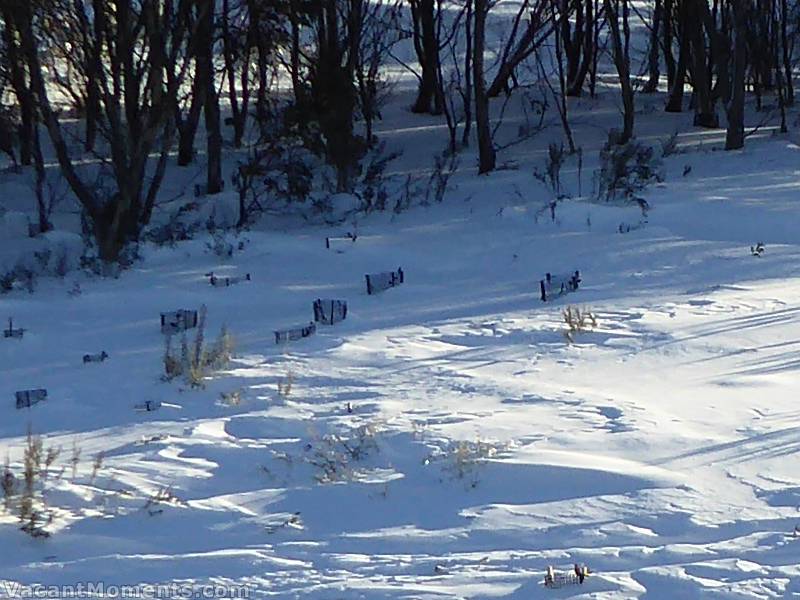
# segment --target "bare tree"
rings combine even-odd
[[[487,94],[490,98],[496,97],[504,90],[509,91],[509,80],[518,66],[535,52],[545,41],[553,31],[552,21],[546,17],[546,10],[549,0],[535,0],[533,4],[528,0],[523,0],[514,18],[510,32],[503,49],[495,77],[488,89]]]
[[[142,229],[149,220],[164,173],[173,132],[175,101],[185,70],[180,64],[187,31],[188,0],[131,0],[76,0],[69,18],[90,34],[89,47],[91,52],[104,58],[102,68],[97,75],[103,117],[101,131],[109,147],[109,159],[99,166],[107,169],[113,183],[113,190],[98,189],[81,176],[71,154],[57,113],[50,100],[38,41],[43,22],[41,13],[26,0],[6,0],[3,4],[13,12],[33,90],[64,176],[87,216],[97,242],[100,258],[106,261],[117,261],[126,243],[137,240]],[[76,49],[73,66],[77,70],[86,67],[85,57]],[[152,151],[159,152],[155,165],[149,164]]]

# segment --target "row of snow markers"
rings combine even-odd
[[[23,390],[15,392],[16,406],[17,409],[28,408],[42,401],[47,399],[48,394],[46,389],[39,389]],[[7,328],[3,330],[3,337],[9,339],[22,339],[25,331],[23,328],[14,328],[13,323],[13,319],[9,318]],[[83,363],[98,362],[103,362],[110,356],[104,351],[97,354],[87,354],[83,356]]]
[[[581,280],[579,270],[569,275],[554,275],[547,273],[544,279],[540,280],[540,295],[543,302],[559,297],[578,290]]]

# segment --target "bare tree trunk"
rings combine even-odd
[[[467,0],[465,26],[465,44],[466,42],[464,61],[464,85],[462,94],[463,98],[464,120],[464,126],[462,134],[462,147],[469,147],[473,115],[472,114],[472,42],[473,0]]]
[[[679,4],[679,19],[680,33],[679,56],[675,69],[675,73],[665,109],[666,112],[682,112],[682,107],[689,49],[688,27],[686,21],[687,3],[694,0],[678,0]]]
[[[36,111],[34,95],[25,75],[24,58],[18,41],[16,32],[19,28],[19,20],[21,16],[17,11],[13,2],[0,1],[0,15],[3,21],[3,39],[5,46],[11,84],[15,94],[20,111],[20,124],[18,128],[18,135],[20,146],[20,163],[25,166],[32,165],[36,132]]]
[[[479,174],[483,174],[494,170],[496,163],[496,155],[493,143],[490,125],[489,104],[489,99],[485,88],[484,67],[485,31],[486,20],[489,9],[488,0],[474,0],[474,35],[473,58],[473,70],[475,105],[475,113],[479,155]]]
[[[194,75],[188,112],[185,118],[182,114],[180,108],[176,105],[176,128],[178,136],[178,146],[177,165],[182,167],[190,165],[193,161],[195,156],[194,143],[206,96],[203,86],[204,79],[201,73],[201,50],[199,46],[199,27],[196,19],[193,19],[194,29],[192,35],[194,39],[190,41],[191,51],[191,56],[194,60]]]
[[[414,30],[414,44],[422,72],[416,100],[412,106],[412,112],[419,113],[441,114],[443,101],[439,74],[439,42],[436,25],[436,18],[434,0],[410,0]]]
[[[664,0],[664,6],[663,11],[664,15],[663,36],[663,51],[665,64],[667,71],[667,89],[671,91],[674,84],[676,73],[676,65],[672,50],[673,37],[673,0]]]
[[[555,6],[553,6],[552,18],[553,22],[553,29],[555,33],[555,44],[556,62],[559,84],[559,91],[557,95],[549,81],[548,75],[541,64],[542,75],[555,98],[560,118],[568,144],[570,154],[574,154],[576,150],[574,139],[569,121],[567,98],[567,82],[563,66],[563,33],[569,30],[563,26],[559,26],[558,21],[565,21],[569,19],[568,7],[565,1],[562,5],[562,12],[557,16]]]
[[[703,11],[708,12],[707,4],[703,9],[698,3],[705,3],[707,0],[683,0],[689,3],[689,9],[687,15],[687,25],[690,29],[690,47],[693,60],[692,77],[693,90],[695,101],[695,110],[694,125],[709,128],[719,128],[719,121],[715,109],[707,70],[705,38],[703,34]]]
[[[630,79],[630,62],[627,50],[628,46],[627,41],[628,35],[626,26],[626,41],[624,42],[620,31],[619,18],[620,0],[604,0],[607,17],[610,27],[614,62],[619,76],[623,106],[623,130],[618,142],[622,144],[626,143],[633,137],[634,121],[635,116],[633,90]],[[627,0],[621,0],[623,13],[627,10]]]
[[[221,20],[222,30],[223,52],[228,91],[228,97],[231,108],[231,117],[234,130],[234,146],[238,149],[242,146],[248,112],[249,90],[249,72],[248,74],[252,34],[252,23],[242,48],[240,41],[236,37],[230,26],[230,0],[223,0]],[[241,75],[239,82],[241,89],[241,102],[239,98],[236,73],[237,67],[241,69]],[[241,57],[237,60],[239,53]]]
[[[725,149],[730,150],[741,149],[744,145],[744,115],[745,93],[746,55],[747,51],[745,39],[746,17],[743,4],[745,0],[732,0],[734,16],[734,63],[731,95],[731,99],[727,106],[727,114],[728,124]]]
[[[791,107],[794,103],[794,94],[793,75],[791,51],[792,50],[788,34],[789,8],[787,0],[781,0],[781,17],[780,21],[781,39],[782,58],[786,88],[786,105]]]
[[[576,97],[580,97],[585,80],[593,62],[596,49],[595,45],[594,32],[595,27],[593,6],[595,0],[586,0],[585,11],[583,22],[583,30],[582,39],[583,45],[582,58],[580,64],[573,78],[568,79],[567,96]]]
[[[652,29],[650,33],[650,46],[648,56],[648,65],[649,77],[643,88],[643,93],[652,93],[657,90],[660,74],[659,62],[660,32],[663,8],[662,7],[662,0],[655,0],[653,14]]]
[[[216,194],[222,191],[221,157],[222,149],[222,142],[219,100],[216,89],[214,59],[214,6],[206,0],[198,0],[197,8],[198,12],[198,27],[197,34],[199,50],[197,61],[197,77],[202,81],[201,85],[204,93],[204,109],[207,143],[207,186],[206,193],[210,195]]]

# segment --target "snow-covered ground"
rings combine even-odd
[[[665,181],[644,193],[651,208],[645,226],[622,234],[620,224],[639,225],[640,210],[565,200],[550,220],[547,192],[531,175],[558,129],[500,155],[517,167],[477,179],[468,152],[444,204],[359,219],[357,242],[328,251],[323,239],[352,228],[304,225],[272,217],[237,240],[244,245],[227,261],[210,252],[204,237],[169,248],[144,247],[144,258],[117,279],[99,279],[72,272],[63,279],[43,280],[33,295],[20,290],[0,297],[0,316],[27,330],[22,340],[0,338],[0,451],[19,477],[27,429],[43,437],[45,448],[62,448],[43,486],[52,520],[49,539],[31,539],[8,511],[0,520],[0,597],[13,597],[21,585],[170,584],[246,586],[252,597],[336,599],[557,598],[775,598],[800,596],[800,540],[792,535],[800,520],[800,408],[797,404],[800,361],[800,147],[766,128],[739,153],[716,152],[721,134],[687,130],[691,115],[656,115],[662,96],[640,102],[639,138],[654,142],[674,125],[689,151],[665,159]],[[208,339],[225,324],[237,340],[234,362],[199,389],[162,381],[164,341],[158,327],[160,311],[208,306]],[[401,172],[427,168],[443,125],[432,117],[410,117],[398,100],[380,131],[407,154],[393,167]],[[582,186],[585,194],[604,130],[619,120],[614,104],[577,100],[576,131],[586,155]],[[348,319],[303,340],[276,347],[273,330],[309,322],[315,298],[347,299]],[[581,290],[551,303],[540,302],[538,282],[545,272],[582,272]],[[593,571],[584,584],[550,591],[541,584],[548,564],[567,572],[577,562]],[[367,297],[363,274],[399,268],[406,272],[404,285]],[[568,304],[593,311],[597,326],[566,340],[562,311]],[[14,391],[46,387],[49,399],[28,409],[14,409]],[[23,206],[22,177],[7,175],[2,183],[6,206]],[[252,275],[252,281],[213,289],[204,274]],[[101,364],[82,364],[82,355],[105,350],[111,357]],[[164,403],[155,413],[134,409],[149,399]],[[174,173],[163,195],[169,199],[182,184]],[[766,244],[762,257],[750,254],[757,241]],[[569,173],[566,185],[576,194],[576,172]]]

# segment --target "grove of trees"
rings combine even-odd
[[[1,0],[0,5],[0,148],[12,161],[36,174],[39,231],[52,227],[44,189],[46,167],[43,146],[51,147],[61,174],[80,207],[102,260],[116,262],[127,245],[140,239],[151,219],[167,169],[191,166],[203,154],[205,193],[212,195],[224,189],[223,161],[226,144],[242,158],[231,182],[241,195],[240,227],[246,225],[266,193],[297,201],[306,198],[314,185],[316,166],[326,166],[330,192],[351,192],[385,168],[388,159],[374,128],[393,89],[386,69],[405,69],[417,79],[417,89],[408,106],[409,120],[432,114],[448,126],[441,146],[447,156],[475,153],[480,174],[496,170],[499,155],[492,110],[511,96],[538,86],[555,104],[571,151],[576,151],[570,128],[569,98],[595,96],[601,79],[618,95],[621,117],[614,143],[625,144],[636,135],[637,96],[663,91],[665,112],[689,112],[696,128],[726,128],[726,149],[739,149],[745,144],[745,103],[749,96],[759,109],[767,96],[779,107],[783,129],[787,128],[786,109],[794,103],[794,73],[800,18],[797,1],[783,0],[523,0]],[[375,193],[367,199],[378,209],[383,205]]]

